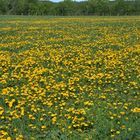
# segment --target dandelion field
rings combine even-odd
[[[140,139],[139,125],[140,123],[139,115],[140,111],[139,101],[140,85],[140,17],[64,17],[47,17],[24,17],[16,16],[12,17],[0,16],[0,139],[5,140],[28,140],[32,139],[39,140],[99,140],[118,139],[127,140],[135,140]]]

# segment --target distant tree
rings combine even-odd
[[[56,8],[57,13],[58,11],[58,15],[63,15],[61,16],[68,15],[74,15],[76,11],[75,6],[73,1],[69,0],[65,0],[63,1],[58,3],[57,7]]]
[[[108,5],[109,1],[107,0],[97,0],[96,11],[99,15],[107,15],[105,14],[109,13],[109,9]]]
[[[124,15],[125,13],[126,6],[125,8],[126,4],[125,6],[125,0],[116,0],[115,3],[115,9],[114,9],[117,15]]]
[[[7,6],[5,0],[0,0],[0,14],[5,14],[7,11]]]
[[[139,15],[140,15],[140,0],[135,0],[134,5],[134,10],[133,8],[134,14]]]
[[[90,7],[90,11],[91,11],[95,14],[100,15],[104,15],[109,14],[109,0],[90,0],[88,1],[90,6],[88,7]]]
[[[140,15],[140,0],[116,0],[112,1],[108,0],[88,0],[77,2],[78,1],[69,0],[65,0],[58,3],[50,2],[52,1],[30,0],[0,0],[0,14],[8,14],[27,15],[59,15],[63,16],[72,15]]]

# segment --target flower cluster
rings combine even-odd
[[[140,81],[140,20],[138,17],[110,18],[94,18],[88,17],[84,18],[80,17],[70,18],[54,18],[44,19],[33,17],[31,21],[27,17],[21,18],[11,18],[0,21],[0,31],[1,29],[0,44],[0,139],[5,139],[10,140],[14,139],[18,140],[27,139],[76,139],[80,136],[82,140],[86,139],[138,139],[138,116],[140,109],[138,102],[139,101]]]

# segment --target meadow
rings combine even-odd
[[[139,129],[140,119],[139,92],[140,94],[140,17],[136,16],[127,17],[48,17],[14,16],[0,16],[0,139],[3,140],[87,140],[136,140],[140,139],[140,133]]]

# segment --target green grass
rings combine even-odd
[[[139,105],[140,77],[140,28],[140,19],[138,16],[112,17],[72,17],[14,16],[0,16],[0,139],[17,139],[53,140],[106,140],[110,139],[119,140],[135,140],[140,139],[139,125],[140,121],[139,116],[140,109]]]

